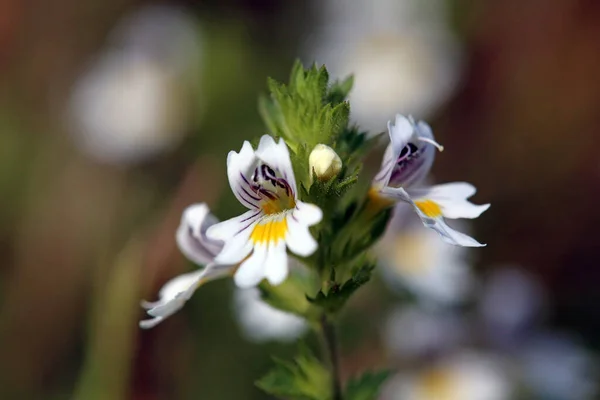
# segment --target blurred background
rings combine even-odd
[[[184,310],[149,332],[138,329],[141,299],[153,300],[164,281],[194,267],[178,252],[173,237],[185,206],[205,200],[222,220],[240,211],[225,179],[225,153],[266,132],[257,112],[257,95],[265,92],[267,75],[285,81],[294,59],[327,65],[334,79],[355,73],[355,86],[351,96],[352,119],[365,128],[380,133],[396,111],[429,121],[445,149],[433,167],[432,182],[469,181],[479,188],[475,203],[492,203],[492,208],[472,224],[459,226],[489,246],[471,251],[447,246],[400,208],[380,246],[380,273],[348,306],[341,325],[343,377],[347,378],[367,369],[392,368],[394,373],[383,390],[382,399],[451,400],[542,399],[542,400],[598,399],[596,351],[600,348],[600,208],[600,166],[597,153],[600,142],[600,3],[592,0],[470,1],[458,0],[321,0],[317,1],[229,0],[150,2],[138,0],[106,0],[102,2],[2,0],[0,8],[0,399],[267,399],[252,383],[271,366],[270,354],[286,357],[294,354],[294,340],[306,334],[304,323],[261,304],[256,292],[235,290],[231,281],[218,281],[200,289]]]

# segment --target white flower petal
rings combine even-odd
[[[394,149],[391,143],[386,147],[383,157],[381,166],[379,172],[374,176],[372,184],[374,188],[380,189],[384,187],[388,184],[391,174],[395,165],[395,161],[399,155],[394,154]]]
[[[280,285],[287,277],[289,272],[285,241],[280,240],[276,243],[271,243],[268,248],[264,268],[264,275],[271,285]]]
[[[259,198],[255,195],[250,187],[251,178],[258,160],[250,143],[245,141],[239,153],[233,151],[229,152],[227,160],[227,168],[229,183],[232,190],[237,199],[247,208],[252,209],[258,209]]]
[[[260,217],[262,213],[251,210],[239,216],[212,226],[207,231],[208,238],[219,238],[225,242],[223,249],[215,258],[215,262],[219,264],[236,264],[243,260],[252,250],[253,245],[250,239],[253,229]]]
[[[265,276],[264,266],[267,256],[267,244],[256,244],[254,247],[254,251],[250,257],[241,264],[234,276],[234,281],[237,286],[241,288],[247,288],[255,286],[259,284]]]
[[[423,198],[412,198],[410,194],[405,190],[401,188],[392,188],[386,187],[380,193],[388,197],[407,202],[412,205],[426,227],[433,229],[441,235],[443,240],[450,244],[471,247],[480,247],[485,246],[469,236],[461,233],[453,229],[447,225],[443,218],[443,210],[440,204],[432,200]],[[433,212],[427,215],[421,209],[423,203],[429,203],[434,207]],[[415,190],[411,190],[411,193],[420,193]]]
[[[322,220],[323,214],[321,209],[317,206],[313,204],[297,201],[296,206],[296,210],[293,211],[293,217],[302,224],[308,226],[312,226],[318,223]]]
[[[288,224],[288,229],[285,240],[288,248],[293,253],[303,257],[309,256],[315,252],[318,247],[318,244],[311,234],[308,227],[304,223],[297,220],[292,216],[288,216],[287,220]]]
[[[249,255],[253,248],[253,244],[250,240],[250,235],[252,231],[252,226],[227,241],[223,249],[215,259],[215,262],[222,264],[236,264],[240,262]]]
[[[414,127],[410,120],[401,114],[397,114],[393,126],[390,120],[388,123],[388,129],[392,146],[395,154],[400,154],[401,151],[411,138],[414,132]]]
[[[297,339],[305,333],[308,327],[305,320],[297,316],[274,308],[262,300],[260,296],[260,291],[256,288],[248,289],[235,289],[234,296],[235,314],[245,337],[249,340],[255,342],[263,342],[274,340],[285,342],[291,342]]]
[[[206,234],[209,239],[227,241],[236,235],[241,230],[255,222],[262,214],[262,212],[251,210],[239,216],[214,224],[207,229]]]
[[[373,182],[374,186],[379,188],[387,186],[397,161],[404,147],[409,141],[413,133],[413,127],[410,121],[405,117],[397,113],[394,125],[390,120],[388,123],[388,131],[390,139],[390,143],[386,149],[383,159],[381,168],[379,172],[375,177]]]
[[[176,234],[176,241],[179,248],[184,255],[193,262],[201,265],[205,265],[211,263],[215,257],[221,250],[223,246],[222,241],[210,239],[206,235],[206,230],[219,221],[211,214],[207,205],[203,203],[199,203],[191,206],[186,209],[182,216],[181,222]]]
[[[153,302],[142,302],[142,307],[146,309],[148,314],[154,318],[146,320],[140,321],[139,326],[144,329],[148,329],[153,327],[182,308],[191,297],[197,288],[204,283],[231,274],[236,266],[220,265],[210,265],[200,271],[196,271],[189,273],[183,274],[172,279],[163,286],[159,292],[159,301]]]
[[[468,201],[467,198],[475,194],[476,190],[474,186],[465,182],[457,182],[437,185],[430,188],[422,189],[412,189],[408,190],[410,197],[415,201],[422,199],[429,199],[437,203],[441,208],[443,217],[451,219],[464,218],[474,219],[478,217],[489,208],[490,204],[476,205]]]
[[[465,234],[459,232],[453,229],[447,225],[443,218],[430,219],[421,215],[421,217],[425,225],[439,233],[444,241],[451,244],[456,245],[468,247],[482,247],[487,245],[478,242],[473,238]]]
[[[269,135],[263,135],[260,140],[256,153],[256,157],[269,166],[278,170],[281,175],[288,183],[292,189],[295,197],[297,198],[297,191],[295,177],[291,162],[288,148],[284,140],[280,139],[278,143]]]

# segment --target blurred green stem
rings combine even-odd
[[[329,359],[331,371],[332,395],[332,400],[343,400],[341,386],[339,366],[339,362],[338,345],[335,327],[324,313],[320,321],[325,351]]]

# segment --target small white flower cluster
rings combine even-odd
[[[308,229],[322,220],[322,211],[318,206],[300,201],[288,148],[282,138],[277,143],[270,135],[263,135],[256,150],[246,140],[239,153],[231,150],[227,159],[228,179],[234,195],[249,210],[239,216],[219,223],[204,204],[193,205],[184,212],[177,236],[177,242],[182,252],[195,263],[206,266],[203,270],[183,275],[168,282],[159,293],[160,301],[142,304],[152,318],[139,323],[144,328],[152,327],[181,308],[199,286],[214,279],[232,274],[238,288],[253,288],[265,279],[272,285],[278,285],[285,281],[289,273],[287,250],[301,257],[311,256],[319,246]],[[408,204],[412,207],[425,226],[439,233],[444,241],[459,246],[484,246],[474,239],[449,227],[443,218],[477,218],[489,205],[476,206],[465,200],[475,193],[475,187],[466,183],[453,183],[428,187],[419,186],[432,165],[436,149],[443,149],[434,139],[428,124],[398,115],[394,124],[388,124],[391,143],[386,150],[380,171],[373,180],[368,202],[386,207],[396,202]],[[311,172],[320,180],[329,180],[341,172],[342,160],[329,146],[318,145],[309,157]]]

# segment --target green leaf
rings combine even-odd
[[[328,313],[332,314],[340,310],[353,293],[362,286],[369,281],[373,270],[375,266],[371,261],[363,265],[354,272],[353,276],[341,285],[333,284],[326,293],[321,289],[314,298],[306,297],[310,302],[322,308]],[[332,269],[332,274],[335,274],[335,269]]]
[[[391,371],[385,370],[386,371],[374,372],[366,372],[360,377],[351,379],[347,384],[344,399],[347,400],[375,400],[378,396],[381,386],[386,379],[391,375]]]
[[[334,82],[329,91],[327,100],[331,103],[337,104],[345,100],[349,94],[353,86],[354,81],[354,77],[351,75],[342,81],[338,81]]]
[[[305,293],[315,289],[310,287],[310,283],[308,278],[297,271],[293,271],[288,278],[282,284],[275,286],[271,285],[264,280],[259,286],[261,294],[262,300],[273,307],[283,311],[291,313],[310,320],[315,320],[319,315],[318,311],[306,298]]]
[[[259,111],[270,131],[274,134],[284,137],[291,148],[296,149],[300,143],[312,148],[319,143],[328,144],[333,142],[341,135],[348,125],[350,108],[348,103],[343,101],[351,85],[351,81],[329,87],[329,74],[324,66],[318,67],[314,65],[308,69],[304,68],[298,60],[292,68],[289,84],[285,85],[268,78],[269,97],[264,97],[259,100]]]
[[[275,367],[255,383],[257,387],[270,394],[282,398],[296,400],[330,400],[331,377],[328,370],[312,353],[306,345],[300,344],[299,353],[292,362],[274,358]]]

